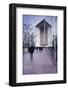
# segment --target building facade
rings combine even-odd
[[[45,47],[52,46],[52,43],[49,42],[53,40],[52,33],[52,29],[51,25],[46,22],[44,18],[41,22],[36,25],[36,30],[35,34],[36,34],[35,42],[35,46],[38,47]]]

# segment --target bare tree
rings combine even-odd
[[[34,40],[34,33],[32,31],[33,29],[31,25],[29,24],[30,25],[24,24],[23,25],[23,35],[24,39],[23,37],[23,43],[24,47],[30,47],[32,44],[34,46],[35,45]]]

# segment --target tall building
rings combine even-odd
[[[52,28],[51,25],[47,23],[45,19],[44,19],[36,25],[35,35],[36,34],[35,42],[36,40],[35,45],[37,47],[48,47],[49,45],[52,46],[52,43],[49,42],[53,40],[52,32]]]

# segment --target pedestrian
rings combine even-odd
[[[43,47],[39,47],[39,51],[43,51]]]
[[[30,48],[29,46],[29,51],[31,59],[32,60],[33,59],[34,47],[32,45]]]

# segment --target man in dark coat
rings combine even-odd
[[[32,45],[30,48],[29,46],[29,51],[31,59],[32,60],[33,59],[34,47]]]

